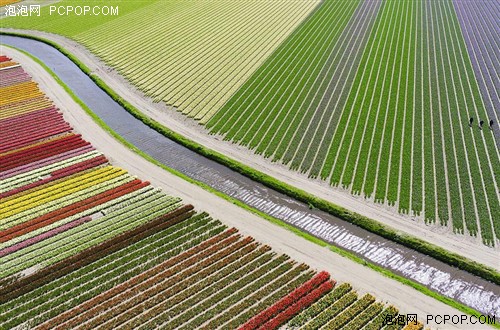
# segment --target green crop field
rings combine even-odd
[[[430,222],[451,223],[456,232],[481,233],[484,242],[490,244],[500,236],[500,222],[494,221],[500,212],[498,185],[500,181],[500,157],[491,131],[467,127],[469,117],[488,119],[479,91],[453,6],[451,1],[326,1],[254,74],[207,124],[212,133],[223,134],[224,138],[249,147],[257,153],[281,162],[314,178],[318,177],[380,202],[396,205],[400,211],[423,215]]]
[[[13,17],[2,20],[1,26],[41,30],[67,36],[83,44],[108,64],[113,67],[139,89],[158,102],[163,101],[178,108],[185,114],[203,121],[209,119],[273,51],[318,4],[319,0],[285,2],[281,1],[237,0],[224,1],[186,1],[182,0],[130,1],[110,0],[104,4],[100,1],[89,1],[84,4],[118,7],[118,16],[100,16],[49,15],[49,6],[42,7],[41,17]],[[64,0],[56,4],[63,6],[82,6],[81,0]]]

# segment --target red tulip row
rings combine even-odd
[[[75,173],[80,172],[93,167],[106,163],[107,161],[106,157],[104,155],[100,155],[100,156],[90,159],[85,160],[76,164],[51,172],[52,177],[64,177]]]
[[[0,172],[1,172],[29,163],[36,161],[68,151],[76,149],[91,144],[81,139],[80,135],[69,135],[69,136],[42,144],[31,148],[25,149],[15,153],[0,157]]]
[[[4,62],[9,61],[12,59],[4,55],[0,55],[0,62]]]
[[[23,134],[19,134],[17,137],[17,133],[12,133],[12,135],[16,135],[16,138],[9,141],[6,140],[4,144],[0,147],[0,152],[4,153],[7,152],[12,152],[18,149],[22,148],[29,147],[34,144],[61,134],[67,133],[72,131],[72,128],[68,124],[63,122],[63,123],[54,124],[45,126],[38,129],[34,127],[32,131],[27,131]]]
[[[53,164],[60,161],[64,160],[84,154],[96,150],[90,145],[85,146],[71,150],[61,153],[33,162],[15,167],[9,170],[0,173],[0,179],[5,179],[21,174],[37,169],[39,169],[45,166]]]
[[[80,135],[71,134],[59,139],[50,140],[44,143],[11,153],[0,158],[1,162],[0,164],[8,164],[17,162],[21,159],[25,158],[29,156],[40,154],[48,154],[53,150],[57,150],[58,148],[63,147],[67,145],[71,145],[72,143],[79,142],[83,141]]]
[[[0,242],[5,242],[34,230],[44,227],[61,220],[97,206],[145,187],[149,185],[149,182],[142,182],[138,179],[137,179],[120,186],[106,191],[78,202],[45,214],[41,216],[14,226],[4,230],[0,231]]]
[[[133,287],[142,282],[142,280],[171,267],[207,249],[211,246],[233,236],[237,231],[234,227],[174,257],[169,259],[162,263],[121,284],[116,286],[112,289],[105,292],[63,313],[39,326],[38,329],[51,329],[71,320],[97,305],[101,304],[117,294]]]
[[[175,295],[169,294],[168,299],[164,299],[164,295],[159,295],[156,299],[155,306],[142,314],[141,317],[134,320],[125,326],[128,328],[135,328],[165,311],[186,301],[186,299],[191,298],[210,288],[216,292],[227,285],[226,281],[230,283],[233,282],[231,276],[235,276],[238,272],[245,275],[252,264],[258,266],[264,264],[271,259],[272,254],[263,255],[270,250],[269,246],[261,246],[257,249],[253,249],[258,243],[253,243],[234,256],[242,255],[233,262],[231,256],[214,265],[215,273],[209,270],[197,274],[190,279],[190,285]],[[245,254],[246,251],[252,249],[252,251]]]
[[[158,274],[158,279],[151,278],[141,284],[142,288],[137,287],[127,292],[123,297],[114,297],[117,304],[122,301],[132,298],[122,305],[117,308],[112,307],[116,305],[111,301],[106,302],[105,312],[100,312],[99,317],[84,325],[82,329],[91,329],[98,326],[103,326],[106,328],[116,328],[121,324],[146,311],[150,312],[157,313],[156,305],[163,301],[180,292],[193,283],[193,278],[190,276],[201,273],[206,275],[200,278],[208,276],[222,267],[227,263],[235,260],[238,256],[241,257],[249,253],[256,248],[257,244],[248,245],[254,240],[251,236],[230,245],[228,245],[223,242],[218,244],[221,250],[216,253],[202,257],[196,256],[190,265],[179,265],[163,274]],[[139,322],[142,323],[148,319],[141,315]],[[223,259],[230,255],[232,256],[227,259]],[[117,318],[111,319],[118,314]],[[109,320],[112,322],[103,323]],[[240,253],[234,253],[239,250]]]
[[[74,255],[42,269],[32,274],[15,281],[6,280],[0,281],[0,304],[15,298],[33,289],[89,264],[104,256],[119,250],[142,239],[194,216],[193,205],[186,205],[169,213],[159,217],[136,228],[123,233]]]
[[[259,328],[261,326],[271,318],[285,309],[292,304],[299,300],[303,296],[310,292],[315,288],[330,278],[330,274],[324,271],[322,271],[315,276],[310,280],[300,287],[295,290],[272,306],[257,315],[244,324],[239,330],[251,330]]]
[[[57,112],[55,106],[51,105],[51,106],[18,115],[17,116],[9,117],[0,120],[0,126],[3,130],[7,131],[8,130],[12,132],[16,130],[28,128],[25,123],[33,123],[34,120],[40,120],[44,121],[48,115],[50,119],[51,114],[57,114],[62,115]]]
[[[33,143],[37,141],[60,133],[60,132],[72,130],[70,126],[64,119],[61,113],[59,113],[54,106],[47,108],[41,113],[38,111],[25,114],[9,118],[10,123],[1,123],[6,126],[2,133],[0,135],[1,142],[0,149],[3,152],[9,151]]]
[[[10,139],[10,141],[6,141],[0,148],[0,152],[4,152],[13,151],[20,148],[26,147],[41,140],[49,138],[53,136],[72,131],[72,128],[67,123],[63,122],[58,124],[45,127],[39,130],[31,131],[27,131],[26,134],[20,135],[18,139]]]
[[[311,305],[315,302],[325,294],[332,290],[334,286],[334,282],[330,281],[326,281],[318,287],[302,298],[287,308],[272,319],[268,321],[262,326],[258,329],[268,329],[270,330],[279,328],[283,324],[292,318],[301,311]]]
[[[22,114],[4,119],[0,121],[1,128],[0,137],[5,140],[2,141],[2,146],[6,144],[9,140],[13,140],[16,136],[22,137],[26,137],[37,132],[38,130],[42,130],[61,123],[65,123],[62,113],[58,112],[54,105],[46,108]]]
[[[15,195],[19,193],[54,181],[98,166],[107,163],[108,161],[105,156],[101,155],[99,156],[85,160],[81,162],[53,172],[51,173],[51,177],[28,184],[8,191],[0,194],[0,199]]]
[[[226,328],[236,329],[257,314],[271,306],[278,300],[306,282],[313,276],[313,272],[308,270],[309,266],[301,264],[268,285],[263,287],[247,297],[229,309],[226,310],[201,328],[205,330],[213,329],[221,327]],[[234,315],[238,315],[237,317],[233,319]],[[224,324],[229,321],[229,324]]]

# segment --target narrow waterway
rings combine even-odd
[[[354,253],[363,258],[424,285],[433,290],[473,308],[484,314],[500,316],[500,287],[471,274],[454,268],[418,252],[383,238],[321,211],[309,209],[308,205],[296,201],[283,194],[270,189],[213,161],[209,160],[161,135],[132,116],[103,91],[69,59],[51,46],[35,40],[1,35],[0,42],[23,50],[39,58],[95,113],[115,131],[135,146],[164,164],[276,218],[283,220],[329,243]]]

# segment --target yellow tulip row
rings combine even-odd
[[[29,209],[40,205],[66,196],[91,186],[96,185],[127,173],[124,170],[110,166],[108,166],[74,177],[69,180],[65,180],[56,184],[44,187],[27,195],[21,196],[18,198],[0,204],[0,209],[4,210],[0,216],[0,219],[4,219]]]

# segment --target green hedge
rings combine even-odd
[[[456,254],[416,237],[399,232],[374,220],[351,211],[278,180],[270,176],[203,146],[171,130],[145,115],[117,94],[103,81],[91,72],[89,68],[68,51],[53,41],[36,36],[0,31],[0,35],[13,35],[43,42],[57,49],[71,60],[103,90],[135,117],[145,124],[163,135],[192,150],[233,170],[288,196],[342,219],[383,237],[398,243],[465,271],[483,278],[500,286],[500,273],[494,269]]]

